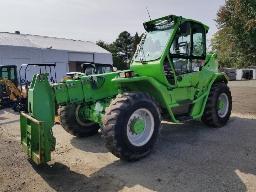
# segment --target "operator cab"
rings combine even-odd
[[[193,101],[199,96],[195,94],[196,92],[197,86],[200,80],[201,69],[205,63],[206,57],[206,35],[207,31],[204,25],[198,22],[190,20],[184,20],[178,27],[171,42],[168,57],[169,55],[169,61],[163,64],[174,67],[170,76],[166,75],[166,77],[171,86],[175,86],[172,90],[172,99],[176,101],[177,106],[173,107],[172,111],[176,118],[180,120],[187,120],[192,118],[190,115],[193,108]]]
[[[143,36],[141,41],[134,56],[131,68],[140,75],[145,76],[150,76],[171,87],[177,86],[179,80],[181,80],[185,74],[196,72],[200,71],[205,62],[206,56],[206,34],[209,28],[201,23],[193,20],[171,15],[144,23],[144,27],[146,32]],[[140,70],[143,66],[144,70]]]
[[[15,65],[0,65],[0,79],[7,79],[11,81],[17,86],[18,86],[17,70],[17,66]]]
[[[28,86],[29,85],[31,81],[32,75],[39,73],[40,74],[45,73],[49,74],[49,80],[51,83],[55,83],[57,82],[56,67],[56,63],[41,64],[37,64],[36,63],[32,64],[22,64],[19,70],[20,84]]]
[[[105,64],[89,63],[84,63],[81,65],[82,71],[82,72],[86,74],[87,75],[100,74],[112,72],[114,71],[113,66],[110,64]]]
[[[92,75],[108,73],[113,72],[117,69],[110,64],[106,64],[88,63],[82,63],[81,66],[81,72],[69,72],[65,74],[67,75],[66,79],[74,78],[76,76],[84,75],[88,76]]]

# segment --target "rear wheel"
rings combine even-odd
[[[149,95],[142,93],[127,93],[120,95],[118,95],[116,99],[111,102],[110,106],[106,109],[106,113],[103,119],[103,124],[102,133],[105,140],[106,146],[114,155],[124,160],[132,161],[137,160],[146,156],[151,152],[156,140],[159,131],[160,123],[160,114],[157,106],[153,100]]]
[[[207,125],[213,127],[221,127],[225,125],[229,119],[231,114],[232,106],[232,100],[231,93],[228,86],[224,83],[217,83],[212,86],[205,109],[202,119],[203,122]]]
[[[82,137],[86,137],[91,136],[97,134],[100,127],[98,124],[90,121],[87,121],[82,118],[81,111],[82,105],[70,104],[71,105],[64,106],[59,109],[60,121],[60,123],[65,130],[69,133],[75,136]]]
[[[27,112],[27,99],[25,98],[21,98],[19,99],[15,102],[14,103],[12,107],[15,112],[21,112],[22,111]]]

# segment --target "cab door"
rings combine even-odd
[[[193,103],[192,103],[195,98],[196,89],[199,81],[200,69],[203,64],[206,57],[206,32],[204,26],[198,23],[189,21],[182,23],[177,31],[170,50],[170,56],[173,67],[177,78],[176,79],[174,88],[170,91],[170,95],[174,104],[172,110],[176,116],[180,116],[189,115]]]

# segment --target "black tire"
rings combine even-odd
[[[232,109],[232,98],[230,90],[226,83],[220,82],[213,84],[210,92],[208,98],[205,108],[204,113],[202,117],[202,121],[208,126],[218,128],[223,126],[226,124],[230,117]],[[227,112],[223,114],[223,117],[221,117],[218,113],[218,99],[221,94],[225,94],[227,97],[229,105],[228,106]]]
[[[91,136],[97,134],[100,127],[97,123],[94,123],[90,121],[85,121],[78,119],[77,115],[76,110],[80,110],[77,108],[81,106],[80,105],[72,104],[69,105],[60,107],[59,110],[60,119],[60,123],[64,129],[65,130],[69,133],[75,136],[80,137],[86,137]]]
[[[108,150],[113,154],[123,160],[130,161],[134,161],[142,158],[148,155],[152,150],[157,138],[159,131],[161,121],[159,109],[153,99],[148,94],[142,93],[125,93],[117,96],[106,109],[105,115],[103,119],[102,135],[105,141],[105,144]],[[151,113],[151,119],[154,124],[150,127],[154,130],[151,131],[152,135],[148,137],[149,140],[144,144],[140,146],[136,146],[132,144],[128,138],[128,127],[127,125],[131,116],[138,109],[143,110],[145,109]]]

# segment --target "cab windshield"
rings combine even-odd
[[[167,44],[171,34],[173,32],[173,28],[168,28],[170,29],[160,30],[156,30],[148,32],[144,35],[139,46],[138,47],[136,54],[135,52],[134,60],[137,61],[143,62],[148,61],[159,59]]]

